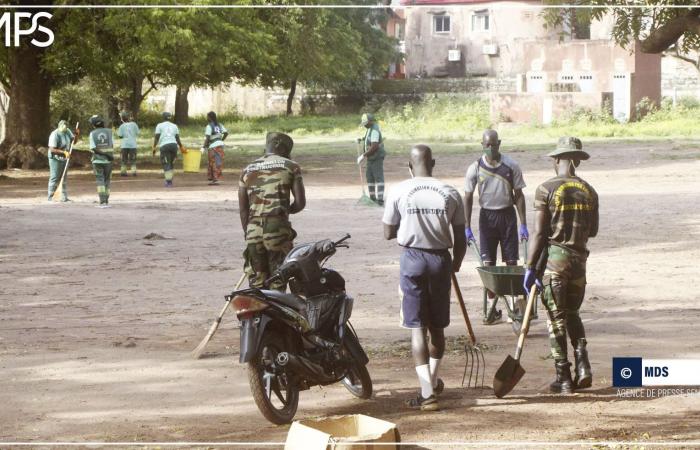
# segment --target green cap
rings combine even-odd
[[[366,126],[370,121],[374,121],[374,116],[370,113],[364,113],[361,118],[361,124],[362,126]]]
[[[548,154],[547,156],[555,158],[575,159],[586,160],[590,158],[590,155],[586,152],[582,150],[582,144],[579,138],[573,137],[561,137],[558,141],[556,149]]]

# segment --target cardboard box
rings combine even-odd
[[[372,443],[396,443],[400,442],[399,432],[395,424],[368,416],[360,414],[353,415],[337,416],[322,419],[312,420],[295,421],[290,428],[285,445],[285,450],[369,450],[373,449],[382,450],[398,449],[399,445],[394,446],[388,445],[376,446]]]

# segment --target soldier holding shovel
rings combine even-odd
[[[544,303],[548,313],[551,352],[555,361],[556,379],[549,387],[552,393],[570,394],[574,389],[582,389],[592,386],[592,374],[587,352],[585,332],[579,313],[584,297],[586,282],[586,261],[589,253],[586,247],[588,239],[597,235],[599,219],[597,193],[586,181],[576,176],[575,171],[581,161],[589,159],[589,154],[583,151],[581,141],[574,137],[561,137],[555,150],[547,155],[553,158],[556,176],[537,187],[535,198],[535,227],[530,245],[524,284],[524,288],[528,291],[536,284],[544,289]],[[546,269],[540,282],[535,267],[541,254],[545,249],[548,253]],[[572,380],[567,351],[567,333],[574,350],[575,362],[575,376]]]

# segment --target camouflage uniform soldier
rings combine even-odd
[[[524,286],[527,291],[535,284],[544,289],[544,304],[548,312],[551,353],[555,361],[556,379],[550,386],[551,392],[567,394],[575,390],[592,386],[592,375],[586,347],[585,331],[579,313],[584,297],[586,282],[586,263],[588,252],[586,245],[589,238],[598,235],[598,194],[588,183],[575,175],[575,169],[581,161],[589,159],[589,155],[583,151],[581,141],[572,137],[560,138],[556,150],[547,155],[555,159],[556,176],[538,186],[535,197],[536,223],[526,270]],[[567,331],[573,348],[575,357],[575,377],[572,381],[567,352]],[[539,256],[546,250],[546,269],[541,282],[534,263],[545,260]]]
[[[296,233],[289,222],[289,215],[300,212],[305,206],[305,195],[300,166],[289,158],[294,143],[288,135],[281,133],[267,133],[265,155],[247,166],[241,174],[238,193],[241,223],[245,233],[246,242],[245,259],[245,270],[249,277],[250,287],[259,288],[263,287],[263,283],[281,264],[287,254],[291,250]],[[271,289],[284,290],[285,284],[277,282],[272,284]],[[294,197],[294,202],[290,204],[290,192]]]

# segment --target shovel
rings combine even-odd
[[[532,308],[537,294],[537,289],[534,284],[530,290],[527,303],[514,357],[508,355],[495,374],[493,382],[494,393],[498,398],[502,398],[510,392],[525,374],[524,368],[520,365],[519,361],[524,344],[525,336],[528,334]]]

